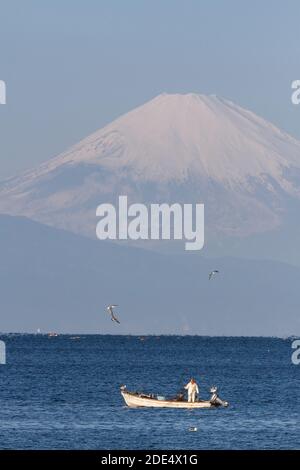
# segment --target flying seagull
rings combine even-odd
[[[107,307],[107,311],[110,313],[111,317],[111,320],[119,324],[120,324],[120,322],[116,317],[114,313],[113,309],[119,305],[110,305]]]
[[[211,280],[215,275],[219,273],[219,271],[218,270],[214,270],[210,272],[209,276],[209,280]]]

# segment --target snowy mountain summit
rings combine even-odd
[[[103,202],[114,202],[119,195],[128,195],[130,202],[204,202],[207,233],[217,237],[240,237],[272,230],[281,226],[289,208],[299,204],[300,198],[300,142],[280,130],[265,120],[227,100],[218,97],[193,94],[161,94],[152,100],[120,117],[108,125],[92,134],[62,154],[16,178],[12,178],[0,184],[0,212],[25,216],[47,224],[90,236],[95,236],[96,219],[95,214],[97,205]]]

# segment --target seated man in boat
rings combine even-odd
[[[196,382],[192,377],[190,381],[184,388],[188,391],[188,402],[190,402],[194,403],[197,395],[199,394],[199,390],[198,386]]]

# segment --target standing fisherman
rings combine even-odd
[[[193,403],[195,402],[196,394],[199,395],[199,390],[198,386],[196,382],[192,377],[190,381],[184,388],[188,391],[188,402],[192,402]]]

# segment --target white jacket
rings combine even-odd
[[[187,391],[188,389],[188,394],[196,393],[199,394],[199,391],[198,386],[196,382],[192,383],[193,382],[190,382],[184,387]]]

